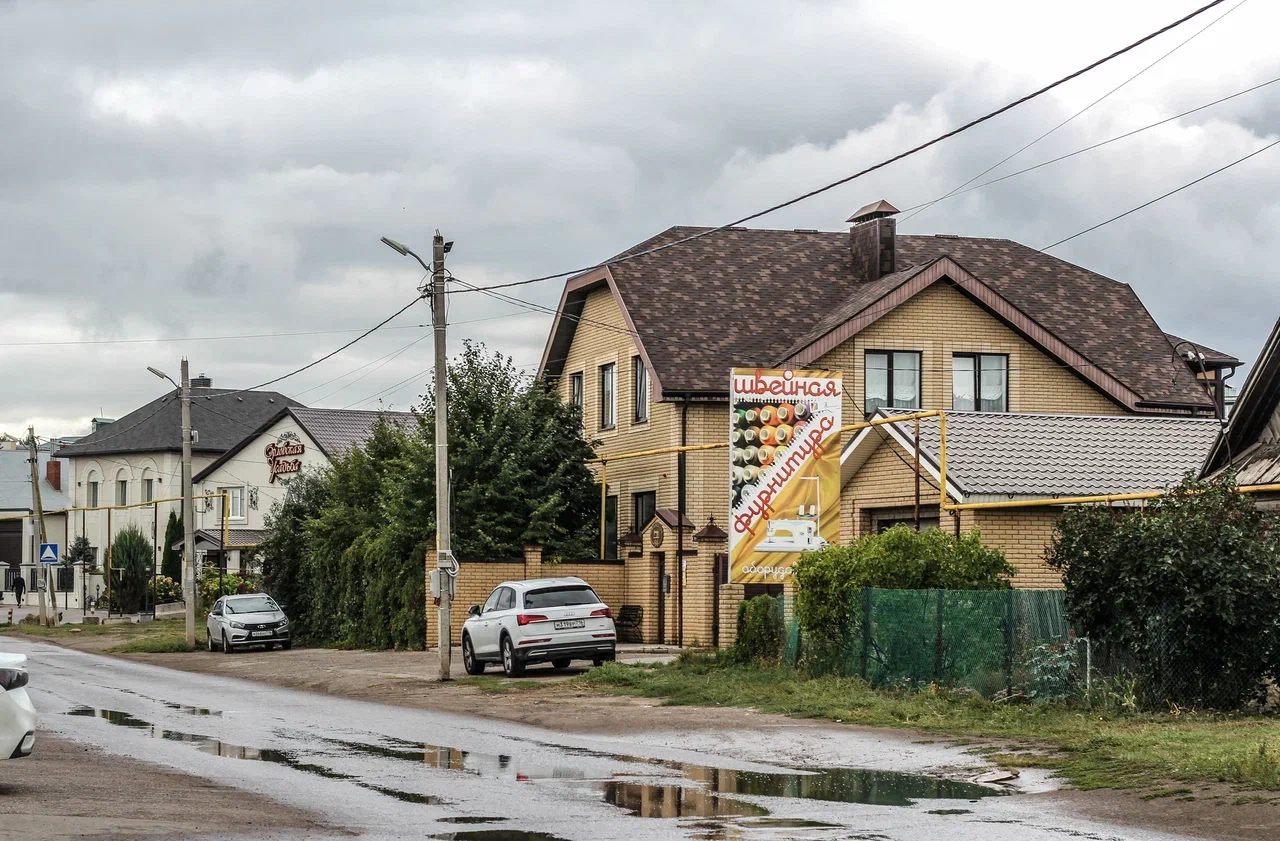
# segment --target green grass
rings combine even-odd
[[[202,638],[197,637],[197,643],[194,647],[187,644],[184,630],[182,633],[142,637],[108,648],[106,653],[168,653],[193,651],[204,647],[205,643]]]
[[[1113,710],[1089,710],[1055,705],[1005,704],[938,691],[894,692],[873,689],[855,678],[810,677],[789,668],[725,667],[706,656],[685,657],[672,664],[642,669],[612,662],[576,678],[570,685],[610,693],[660,698],[668,704],[743,707],[804,718],[822,718],[862,725],[903,727],[958,736],[1015,741],[1015,745],[980,750],[1003,766],[1050,768],[1081,789],[1151,787],[1166,781],[1227,783],[1250,789],[1280,790],[1280,718],[1200,715],[1181,712],[1178,716],[1128,713]]]
[[[62,625],[48,628],[32,622],[12,625],[0,625],[0,633],[18,636],[28,636],[54,640],[70,641],[79,638],[103,636],[122,639],[121,643],[108,649],[108,653],[163,653],[192,650],[185,644],[185,623],[181,618],[140,623],[129,623],[106,625]],[[197,648],[205,646],[202,629],[197,628]]]

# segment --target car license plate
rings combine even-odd
[[[554,630],[564,630],[585,628],[585,620],[579,619],[575,620],[563,620],[554,622]]]
[[[260,631],[253,631],[249,634],[253,637],[267,637],[272,635],[272,631],[268,630],[264,630]]]

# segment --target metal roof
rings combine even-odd
[[[29,452],[25,446],[15,450],[0,449],[0,511],[11,510],[30,511],[32,506]],[[50,457],[48,452],[38,452],[38,472],[41,482],[40,490],[42,506],[46,512],[59,511],[71,506],[70,497],[66,490],[68,483],[74,480],[67,460],[60,457],[54,460],[62,464],[62,491],[56,490],[46,481],[46,467]]]
[[[339,455],[364,442],[369,438],[377,421],[382,418],[392,425],[405,428],[417,423],[418,416],[408,412],[374,411],[293,407],[290,412],[304,430],[328,457]]]
[[[1187,472],[1196,473],[1219,432],[1217,420],[1153,416],[1102,416],[947,412],[947,482],[964,496],[997,495],[1040,497],[1115,494],[1159,490],[1179,483]],[[866,429],[849,444],[842,459],[850,466],[841,479],[846,482],[881,440],[876,429]],[[936,478],[940,437],[937,417],[921,419],[921,464]],[[910,454],[914,452],[912,422],[882,427]],[[876,414],[887,417],[900,413],[881,411]]]

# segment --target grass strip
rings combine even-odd
[[[794,669],[720,665],[713,657],[687,656],[671,664],[634,666],[610,662],[571,681],[574,686],[610,693],[663,699],[666,704],[743,707],[801,718],[821,718],[861,725],[905,727],[957,736],[1005,740],[1015,743],[983,751],[1002,766],[1051,768],[1079,789],[1149,787],[1169,781],[1230,783],[1247,789],[1280,790],[1280,720],[1273,717],[1201,714],[1182,710],[1164,715],[1123,712],[1100,698],[1102,710],[1051,704],[1006,704],[932,688],[913,692],[877,690],[855,678],[810,677]]]

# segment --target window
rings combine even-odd
[[[496,610],[498,601],[504,588],[499,587],[495,589],[485,603],[482,609],[482,613],[487,613]]]
[[[152,502],[154,499],[154,479],[148,478],[143,480],[143,502]]]
[[[876,533],[883,533],[898,525],[904,525],[914,529],[915,520],[913,516],[909,518],[888,518],[875,520],[875,527]],[[921,531],[940,528],[940,520],[936,512],[928,516],[922,514],[920,521]]]
[[[95,481],[90,481],[88,484],[88,507],[94,508],[99,507],[99,482]]]
[[[634,421],[639,422],[647,422],[649,418],[649,390],[647,369],[641,357],[633,357],[634,405]]]
[[[869,415],[882,407],[902,409],[919,409],[921,405],[921,353],[913,351],[868,351],[865,356],[865,381],[864,410]]]
[[[121,479],[117,480],[117,484],[116,504],[124,506],[128,503],[127,495],[128,481],[124,479]]]
[[[570,375],[570,401],[572,405],[583,408],[584,394],[584,376],[582,372],[578,372]]]
[[[606,498],[605,515],[605,559],[614,560],[618,559],[618,498],[615,494]]]
[[[243,487],[219,487],[217,493],[222,494],[227,494],[226,510],[230,519],[243,519],[245,515],[244,510]],[[220,518],[223,507],[220,498],[215,503],[218,508]]]
[[[610,363],[599,367],[600,379],[600,429],[613,429],[616,424],[616,363]]]
[[[953,409],[959,411],[1008,412],[1008,399],[1007,356],[1002,354],[953,354]]]
[[[513,609],[515,606],[515,593],[513,589],[509,587],[502,587],[499,592],[496,609],[500,611]]]
[[[597,604],[602,603],[596,593],[587,585],[547,588],[529,591],[524,594],[524,608],[529,609],[541,609],[559,607],[567,607]]]
[[[633,493],[633,530],[638,533],[646,526],[655,515],[656,507],[656,492]]]

